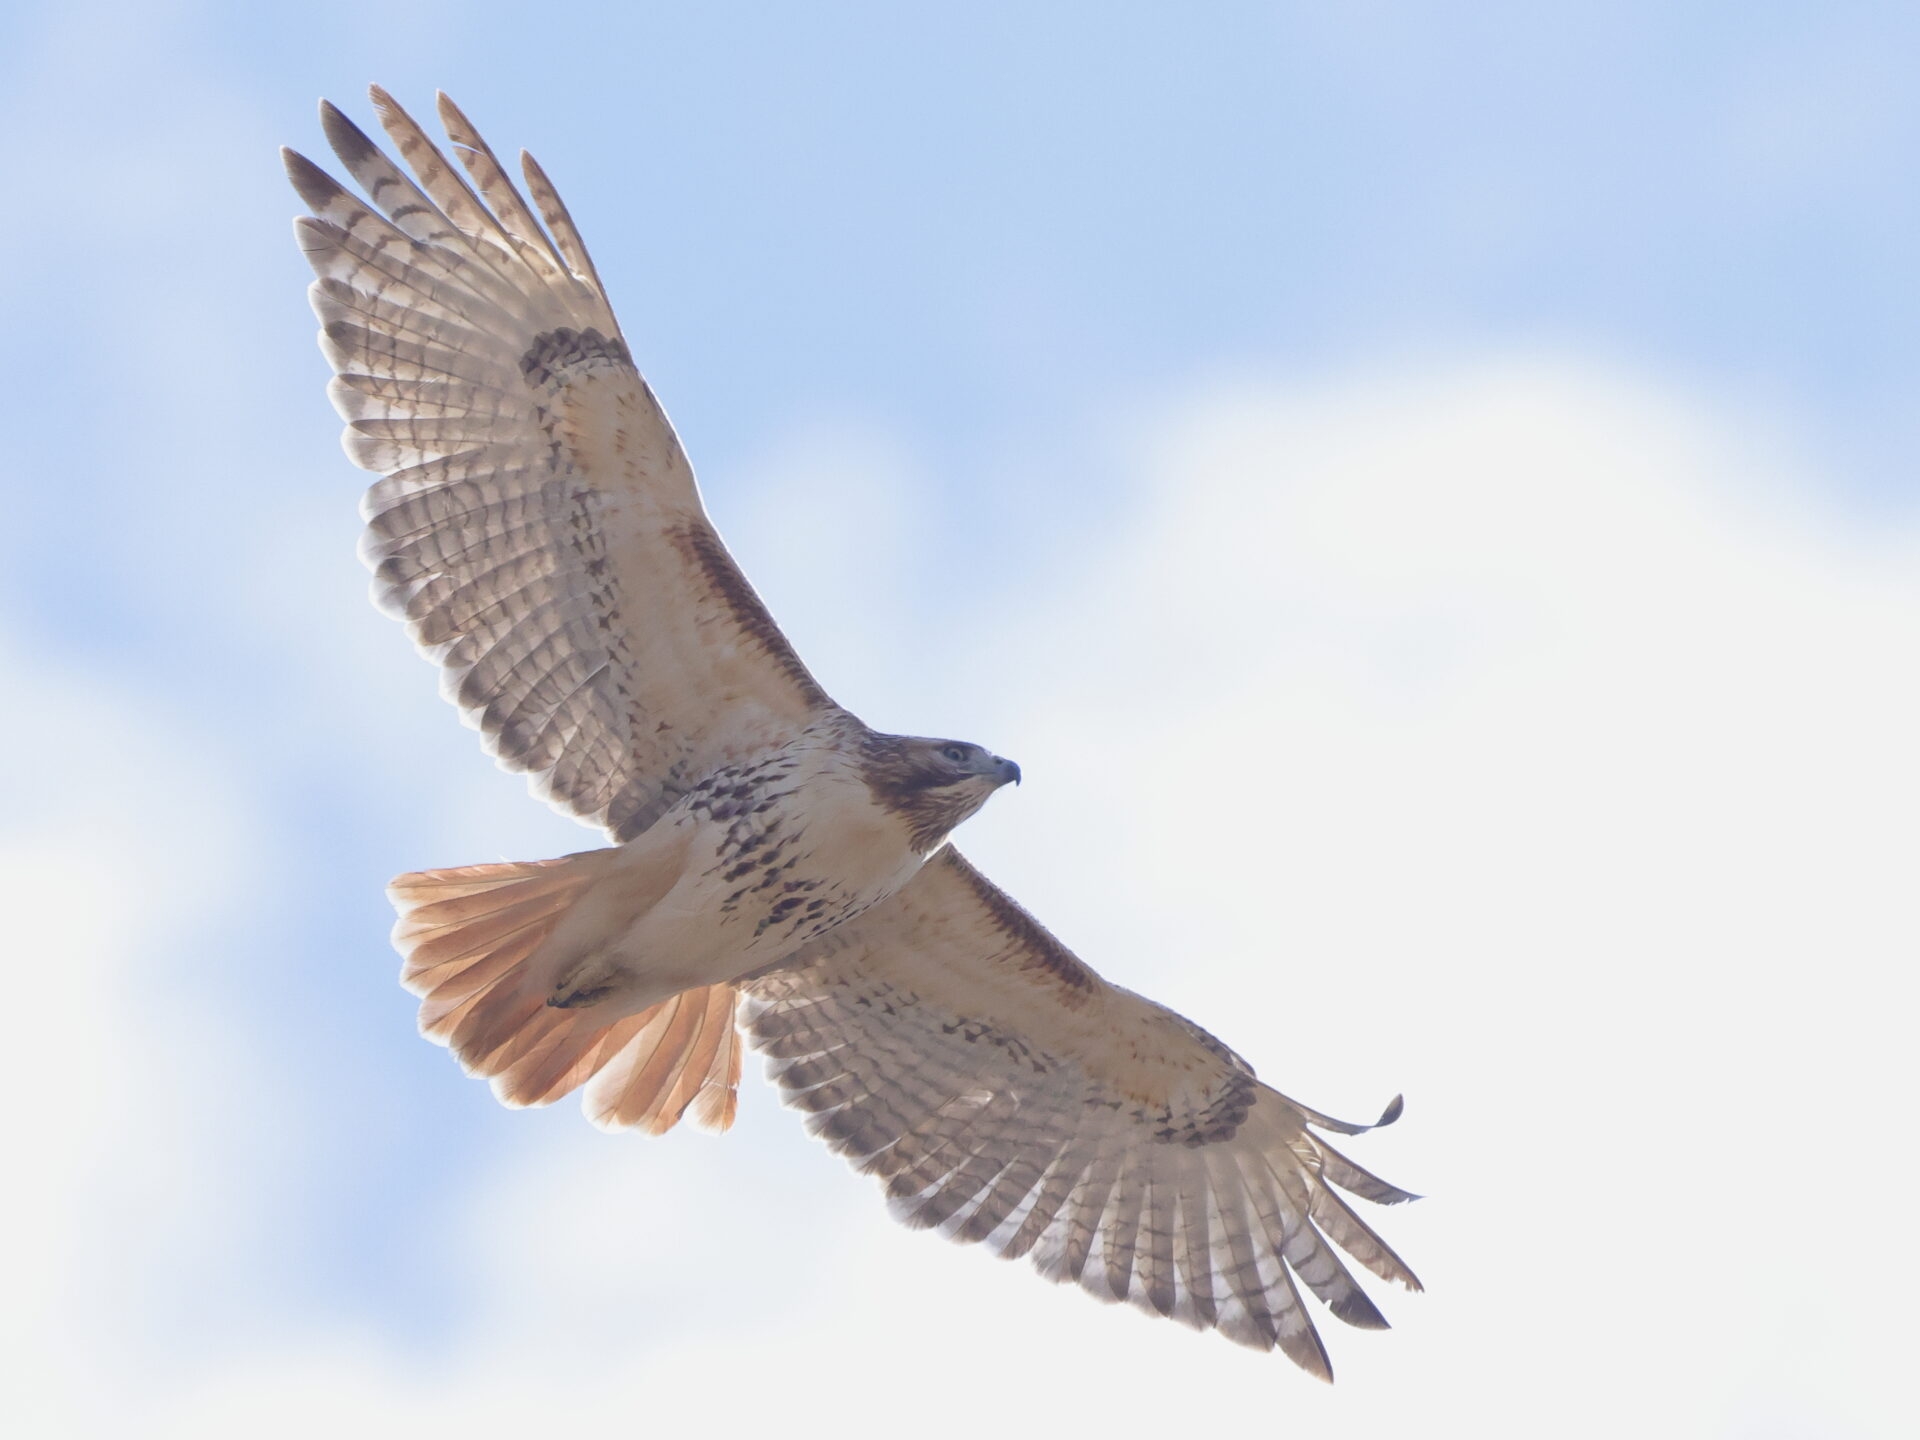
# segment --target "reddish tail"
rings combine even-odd
[[[688,1110],[705,1127],[724,1131],[734,1118],[742,1054],[734,1019],[736,992],[727,984],[686,991],[642,1012],[607,1019],[596,1006],[562,1010],[545,1004],[553,979],[528,964],[561,917],[602,872],[609,851],[592,851],[551,860],[458,867],[401,875],[387,890],[400,916],[392,936],[403,957],[402,985],[423,1000],[418,1021],[423,1035],[449,1047],[468,1072],[489,1078],[497,1097],[510,1106],[546,1105],[584,1084],[587,1117],[604,1129],[638,1128],[657,1134],[672,1128]]]

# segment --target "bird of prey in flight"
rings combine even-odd
[[[721,1130],[733,1119],[744,1042],[765,1056],[770,1077],[816,1135],[882,1184],[900,1220],[1033,1262],[1041,1274],[1332,1373],[1299,1285],[1353,1326],[1387,1323],[1338,1255],[1414,1290],[1418,1280],[1340,1193],[1390,1205],[1413,1197],[1343,1157],[1316,1132],[1360,1133],[1265,1086],[1236,1053],[1198,1025],[1097,975],[952,847],[949,834],[1021,771],[977,743],[879,732],[834,702],[785,639],[710,524],[680,441],[634,362],[578,231],[542,168],[522,154],[527,200],[467,118],[443,95],[438,107],[459,166],[379,87],[372,102],[405,170],[332,105],[321,107],[326,138],[364,199],[291,150],[287,171],[312,215],[296,220],[349,457],[378,476],[363,504],[376,599],[441,669],[442,688],[500,763],[611,843],[561,858],[417,871],[392,882],[404,986],[420,998],[419,1026],[511,1106],[545,1105],[577,1089],[594,1124],[662,1133],[684,1117]]]

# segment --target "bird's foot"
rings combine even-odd
[[[564,986],[556,988],[549,996],[546,1003],[550,1007],[567,1009],[587,1007],[598,1003],[610,995],[617,986],[609,983],[582,987]]]

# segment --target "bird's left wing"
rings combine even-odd
[[[330,143],[372,203],[357,198],[310,161],[287,151],[289,177],[314,214],[295,223],[316,279],[311,290],[351,458],[383,476],[366,495],[363,553],[374,568],[376,598],[443,669],[443,688],[504,767],[527,773],[538,795],[622,841],[645,829],[678,795],[720,766],[783,744],[833,706],[783,637],[709,524],[681,444],[633,362],[575,225],[539,166],[523,155],[531,208],[473,126],[443,95],[440,110],[471,187],[408,114],[376,86],[375,105],[411,176],[330,104],[321,110]]]
[[[1329,1361],[1295,1285],[1295,1275],[1347,1323],[1381,1329],[1387,1323],[1336,1255],[1329,1239],[1373,1273],[1417,1290],[1419,1281],[1332,1187],[1389,1205],[1412,1197],[1352,1164],[1308,1128],[1358,1133],[1263,1086],[1244,1062],[1197,1024],[1099,977],[950,848],[887,901],[811,943],[790,965],[746,982],[745,1026],[788,1103],[811,1113],[809,1128],[858,1167],[881,1178],[899,1218],[1010,1257],[1028,1255],[1043,1274],[1266,1350],[1278,1346],[1304,1368],[1330,1380]]]

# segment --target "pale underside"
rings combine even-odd
[[[1282,1097],[1200,1027],[1100,978],[949,848],[894,895],[738,987],[711,987],[597,1031],[501,988],[537,917],[570,894],[558,862],[422,873],[397,890],[408,985],[423,997],[422,1024],[513,1103],[544,1103],[580,1086],[601,1123],[662,1130],[682,1114],[725,1125],[739,1068],[733,1009],[786,1097],[830,1145],[882,1179],[901,1217],[1036,1263],[1041,1272],[1291,1357],[1319,1375],[1331,1374],[1295,1279],[1353,1325],[1385,1325],[1332,1247],[1380,1276],[1418,1289],[1416,1279],[1331,1187],[1388,1204],[1411,1197],[1345,1161],[1307,1127],[1357,1132]],[[712,530],[678,439],[633,363],[575,227],[537,165],[522,157],[538,220],[469,123],[443,96],[441,113],[472,188],[397,105],[376,88],[375,105],[412,179],[331,106],[322,109],[329,141],[371,205],[291,153],[288,170],[315,217],[297,222],[352,459],[381,474],[363,506],[377,599],[442,669],[443,689],[503,766],[527,774],[536,793],[618,842],[631,841],[714,770],[774,751],[836,707],[794,654]],[[462,1045],[506,1016],[518,1027],[512,1042]],[[484,955],[471,939],[477,916],[492,928]]]

